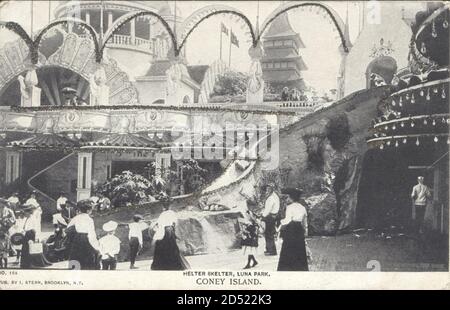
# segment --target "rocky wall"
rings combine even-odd
[[[283,186],[294,186],[302,189],[304,193],[303,197],[308,204],[310,233],[324,235],[335,234],[352,228],[355,223],[359,177],[361,173],[362,158],[367,150],[366,140],[371,121],[376,115],[377,105],[381,98],[386,97],[389,93],[389,87],[379,88],[359,91],[321,110],[311,114],[280,131],[280,160],[281,164],[280,171],[285,174],[283,178],[284,182]]]

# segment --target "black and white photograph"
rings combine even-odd
[[[404,286],[422,288],[432,286],[449,289],[449,85],[449,41],[450,3],[443,1],[232,1],[0,0],[0,275],[0,289],[66,288],[71,289],[118,287],[125,288],[223,288],[299,288],[307,284],[355,288]]]

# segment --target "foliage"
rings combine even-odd
[[[165,181],[159,178],[153,178],[150,180],[138,174],[135,174],[129,171],[123,171],[122,173],[115,176],[109,181],[99,187],[98,192],[103,194],[110,199],[113,205],[117,207],[122,207],[131,204],[138,204],[153,200],[166,195],[162,188],[165,183]]]
[[[228,96],[245,95],[247,87],[248,76],[240,72],[232,71],[228,71],[223,74],[218,76],[217,80],[214,86],[211,96]]]
[[[182,171],[184,181],[185,188],[187,192],[194,192],[200,189],[206,182],[208,171],[199,166],[198,161],[191,159],[185,160],[181,162],[180,170]]]
[[[303,136],[303,140],[306,145],[307,149],[308,159],[308,168],[319,171],[323,170],[324,162],[323,152],[324,150],[324,142],[323,144],[324,137],[318,134],[316,135],[310,134],[312,135],[307,135]]]
[[[351,135],[349,123],[346,114],[342,113],[337,115],[336,115],[329,120],[326,126],[326,135],[332,147],[336,150],[340,150],[347,144],[350,139]]]

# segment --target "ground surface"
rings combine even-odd
[[[399,232],[377,232],[363,230],[351,234],[328,237],[314,237],[308,238],[308,243],[314,258],[309,270],[316,271],[367,271],[377,267],[382,271],[448,271],[448,239],[429,235],[415,236],[409,235]],[[186,257],[192,269],[203,270],[207,269],[236,270],[242,269],[246,263],[246,257],[242,250],[234,250],[224,253],[190,256]],[[264,241],[261,237],[257,258],[259,263],[254,270],[261,270],[276,271],[279,256],[264,256]],[[151,260],[138,260],[135,265],[141,270],[150,270]],[[54,263],[50,268],[63,269],[67,268],[68,262]],[[122,262],[117,265],[117,270],[129,270],[129,262]],[[279,241],[277,245],[279,250],[281,245]]]

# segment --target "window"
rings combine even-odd
[[[275,46],[282,46],[283,45],[283,41],[275,41]]]
[[[287,68],[287,62],[282,62],[281,64],[281,68]]]
[[[280,68],[280,64],[281,63],[278,62],[274,63],[274,68]]]
[[[272,62],[268,63],[268,68],[273,68],[274,66]]]

